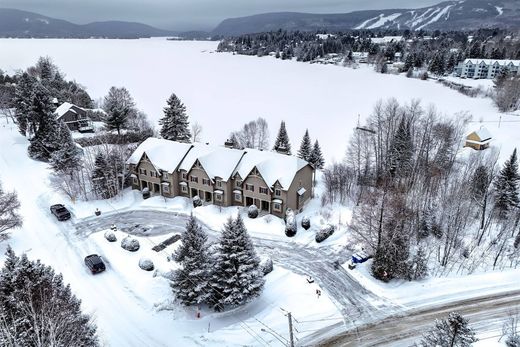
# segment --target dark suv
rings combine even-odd
[[[92,274],[94,274],[102,272],[106,270],[106,269],[105,265],[100,257],[96,254],[94,254],[87,256],[84,261],[87,267],[88,267]]]
[[[50,210],[52,214],[56,216],[59,221],[63,221],[71,219],[71,215],[67,208],[61,204],[55,204],[50,207]]]

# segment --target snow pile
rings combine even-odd
[[[139,261],[139,266],[142,270],[149,271],[153,271],[154,269],[154,264],[152,260],[148,258],[141,258]]]
[[[129,236],[126,237],[121,240],[121,247],[126,250],[131,252],[135,252],[139,250],[140,246],[140,244],[138,240]]]

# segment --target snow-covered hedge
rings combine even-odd
[[[253,219],[258,217],[258,213],[259,215],[258,209],[256,205],[250,205],[248,209],[248,217]]]
[[[333,234],[335,230],[335,228],[333,225],[329,225],[325,227],[318,232],[317,233],[315,238],[316,242],[320,243],[321,242],[325,240]]]
[[[154,270],[154,264],[152,260],[148,258],[141,258],[139,261],[139,267],[144,270],[146,271],[150,271]]]
[[[291,237],[295,236],[297,232],[297,227],[296,218],[294,213],[291,209],[287,209],[286,214],[285,220],[286,222],[285,232],[286,236]]]
[[[311,226],[310,219],[308,216],[304,216],[301,222],[301,226],[306,230],[308,230],[310,227]]]
[[[134,252],[138,250],[139,250],[140,246],[139,241],[136,239],[130,237],[130,236],[126,236],[121,242],[121,247],[126,250],[129,251]]]
[[[115,242],[117,241],[117,237],[116,236],[112,230],[107,230],[104,235],[105,239],[109,241],[110,242]]]

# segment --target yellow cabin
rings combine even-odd
[[[474,131],[467,135],[464,147],[470,147],[476,150],[483,150],[489,147],[489,145],[492,139],[490,132],[484,127],[481,127],[478,131]]]

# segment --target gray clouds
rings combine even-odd
[[[117,20],[141,22],[166,29],[183,30],[211,30],[222,20],[226,18],[244,16],[261,13],[282,11],[324,13],[343,13],[357,10],[395,8],[414,8],[428,6],[439,2],[439,0],[323,0],[190,0],[45,0],[0,0],[0,7],[13,8],[35,12],[51,17],[67,20],[79,24],[83,24],[94,21]]]

